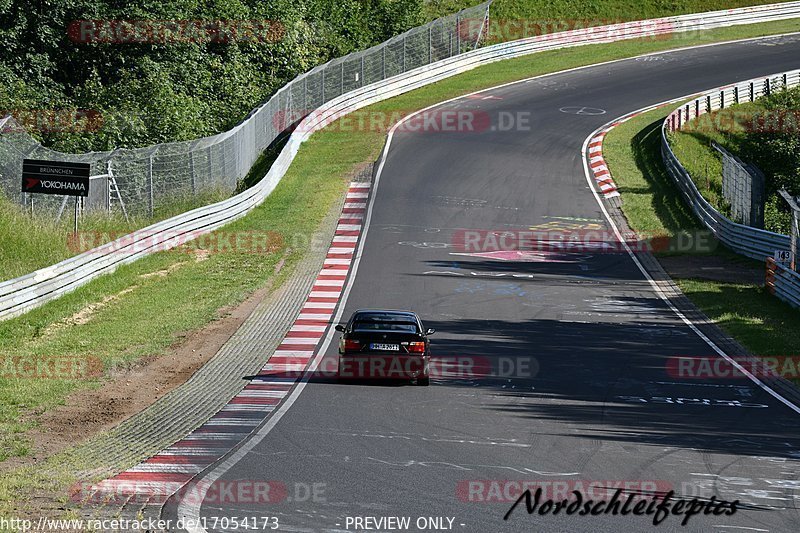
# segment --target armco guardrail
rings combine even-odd
[[[796,308],[800,308],[800,274],[775,261],[772,257],[767,257],[767,264],[766,286],[772,294],[785,301]]]
[[[739,103],[751,102],[774,91],[800,85],[800,69],[749,80],[707,92],[676,109],[667,117],[662,125],[662,158],[670,174],[681,190],[689,206],[706,227],[731,250],[757,260],[767,259],[768,264],[767,285],[773,294],[795,306],[800,308],[800,277],[797,273],[774,262],[771,257],[776,250],[789,250],[792,244],[789,236],[751,227],[733,222],[718,211],[702,196],[687,170],[682,165],[672,150],[666,132],[678,130],[692,120],[705,114]]]
[[[800,70],[792,71],[749,80],[710,91],[694,99],[672,112],[665,120],[662,126],[662,156],[669,173],[682,191],[690,207],[707,228],[725,245],[740,254],[759,260],[772,255],[777,250],[788,250],[790,246],[790,238],[784,235],[736,223],[728,219],[713,207],[700,193],[690,175],[677,158],[669,145],[667,132],[679,129],[689,121],[707,113],[739,103],[750,102],[775,90],[800,85]]]
[[[476,49],[346,93],[332,100],[306,117],[292,135],[265,177],[257,185],[238,195],[224,201],[197,209],[140,230],[145,239],[126,237],[22,277],[0,283],[0,319],[16,316],[78,287],[96,277],[150,253],[170,247],[170,241],[178,241],[189,236],[195,237],[208,232],[242,216],[266,198],[281,179],[302,143],[317,129],[349,112],[492,62],[548,50],[699,30],[800,17],[800,2],[785,3],[611,25],[549,34]]]

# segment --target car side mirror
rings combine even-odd
[[[336,326],[335,324],[335,330],[341,332],[345,332],[345,326],[341,324],[337,324]]]
[[[437,331],[433,328],[428,328],[426,331],[426,335],[431,335]]]

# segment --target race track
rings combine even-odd
[[[690,380],[673,378],[666,370],[669,356],[714,354],[710,347],[668,308],[627,253],[546,254],[523,261],[463,255],[456,244],[461,231],[548,228],[610,230],[586,178],[582,145],[596,127],[638,108],[736,81],[800,67],[800,37],[784,37],[676,51],[541,77],[447,103],[438,108],[489,113],[493,127],[480,132],[396,132],[370,199],[370,219],[342,316],[362,307],[413,308],[436,333],[432,338],[434,355],[483,362],[508,376],[439,375],[428,388],[382,383],[347,384],[315,375],[279,420],[220,480],[271,480],[289,487],[289,498],[277,503],[205,502],[201,516],[277,517],[283,531],[355,531],[345,517],[412,517],[452,517],[452,530],[468,532],[523,531],[799,531],[800,517],[796,511],[800,450],[800,415],[747,379]],[[741,500],[745,507],[732,516],[695,515],[684,528],[675,516],[654,528],[651,516],[528,515],[521,506],[504,522],[511,501],[478,502],[492,481],[560,482],[562,487],[598,480],[674,490],[678,496]],[[500,131],[500,116],[530,116],[530,127]],[[562,112],[569,107],[600,109],[602,114]],[[297,487],[316,487],[317,498],[294,493]],[[165,516],[176,516],[175,500],[164,507]],[[335,361],[338,335],[326,351]]]

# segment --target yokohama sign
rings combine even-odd
[[[88,196],[89,190],[90,165],[85,163],[57,162],[25,159],[23,163],[22,182],[22,192],[29,193],[35,193],[76,196]]]

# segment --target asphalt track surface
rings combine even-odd
[[[485,361],[508,377],[436,375],[428,388],[379,382],[350,384],[314,377],[273,429],[220,480],[271,480],[287,486],[289,498],[277,503],[205,502],[200,510],[210,527],[219,517],[277,517],[282,531],[360,531],[346,517],[410,516],[412,532],[419,517],[451,517],[454,531],[800,531],[797,489],[800,485],[800,416],[747,379],[676,379],[665,370],[669,356],[714,354],[710,347],[668,309],[627,254],[556,254],[539,261],[504,261],[459,254],[451,244],[460,229],[608,228],[585,177],[581,146],[591,132],[611,119],[651,104],[745,79],[800,67],[800,37],[785,37],[676,51],[551,75],[446,103],[439,108],[488,112],[495,127],[479,133],[396,132],[373,198],[372,215],[356,275],[343,315],[364,307],[415,309],[437,333],[432,337],[434,354]],[[572,489],[587,481],[675,491],[679,497],[709,497],[748,504],[732,516],[697,515],[683,527],[674,515],[655,528],[651,516],[528,515],[522,505],[504,522],[512,501],[470,501],[484,497],[504,499],[469,481],[496,480],[495,489],[510,479]],[[500,113],[529,113],[531,127],[499,131]],[[559,109],[570,106],[600,108],[605,114],[567,114]],[[165,516],[175,515],[173,501],[165,509]],[[326,352],[335,361],[335,341]],[[316,484],[316,498],[305,489]]]

